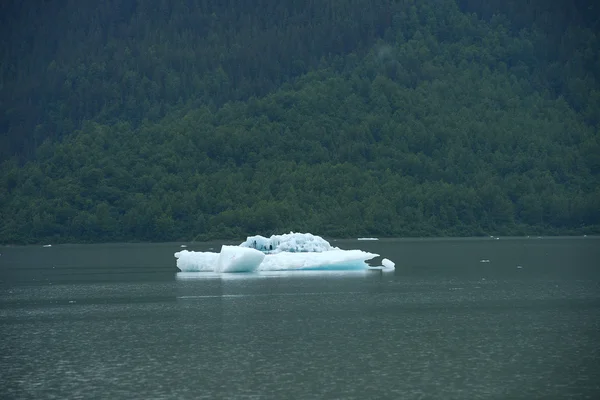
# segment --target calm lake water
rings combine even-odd
[[[421,240],[333,241],[336,247],[373,251],[396,262],[396,271],[312,272],[216,275],[211,273],[176,274],[173,254],[181,244],[71,245],[56,246],[0,247],[0,398],[5,399],[22,398],[191,399],[236,398],[449,399],[599,399],[600,391],[600,238],[425,239]],[[188,250],[220,249],[220,243],[188,244]]]

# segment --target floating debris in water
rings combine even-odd
[[[52,245],[50,244],[45,244],[47,245],[43,245],[43,247],[48,248],[48,247],[52,247]]]
[[[488,263],[491,261],[488,259],[484,259],[480,260],[480,263]]]

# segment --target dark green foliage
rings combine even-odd
[[[242,237],[246,235],[306,231],[332,236],[508,235],[598,233],[600,229],[600,84],[600,49],[592,20],[586,19],[580,2],[567,17],[533,2],[544,11],[516,15],[515,3],[438,0],[422,1],[261,2],[215,1],[142,2],[117,0],[91,6],[84,2],[50,2],[39,9],[24,1],[6,6],[2,60],[1,111],[0,242],[160,241]],[[561,32],[551,31],[553,18],[560,22]]]

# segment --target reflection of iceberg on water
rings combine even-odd
[[[274,235],[269,238],[261,236],[252,236],[238,246],[222,246],[221,253],[205,252],[196,252],[184,250],[174,254],[177,259],[177,267],[183,272],[196,272],[200,271],[225,272],[281,271],[304,270],[359,270],[368,268],[367,261],[379,255],[359,250],[343,250],[332,246],[323,238],[307,233],[293,233],[283,235]]]

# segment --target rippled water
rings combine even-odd
[[[396,262],[397,271],[264,273],[251,275],[176,274],[172,253],[180,248],[178,244],[6,247],[0,248],[0,393],[3,398],[141,398],[304,398],[501,399],[600,398],[600,240],[596,239],[503,239],[344,241],[332,242],[335,246],[373,251]],[[219,244],[189,244],[189,249],[206,250]]]

